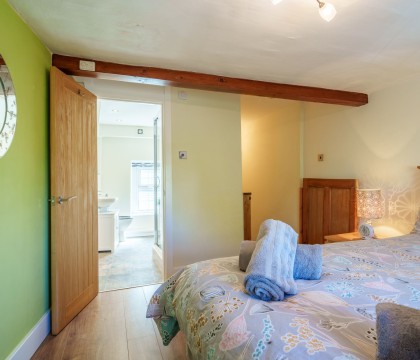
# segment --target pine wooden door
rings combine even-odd
[[[357,220],[356,213],[356,190],[359,182],[355,179],[325,179],[303,178],[302,201],[302,242],[306,244],[320,244],[324,243],[324,236],[335,234],[348,233],[356,231],[356,224]]]
[[[98,232],[97,201],[97,132],[96,97],[56,68],[52,67],[50,77],[50,114],[51,214],[51,280],[52,302],[52,333],[57,334],[98,294]]]

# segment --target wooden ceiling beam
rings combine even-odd
[[[259,81],[183,71],[141,66],[136,66],[84,59],[54,54],[52,60],[52,64],[67,74],[88,77],[135,82],[154,85],[180,87],[225,92],[302,101],[352,106],[360,106],[369,103],[367,94],[337,90]],[[81,70],[80,61],[87,61],[86,65],[94,65],[94,70]]]

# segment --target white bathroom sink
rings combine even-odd
[[[115,197],[99,197],[98,200],[98,207],[100,211],[105,211],[113,204],[119,199]]]

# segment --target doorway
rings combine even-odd
[[[99,207],[98,211],[99,263],[99,291],[106,291],[153,284],[163,281],[163,264],[161,255],[162,243],[162,211],[161,207],[162,191],[161,185],[162,173],[162,104],[104,98],[98,98],[98,191]]]

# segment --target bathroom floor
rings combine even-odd
[[[99,292],[148,285],[163,282],[163,275],[160,269],[153,261],[153,251],[154,237],[137,237],[135,238],[127,238],[124,242],[120,242],[114,253],[105,252],[99,254]]]

